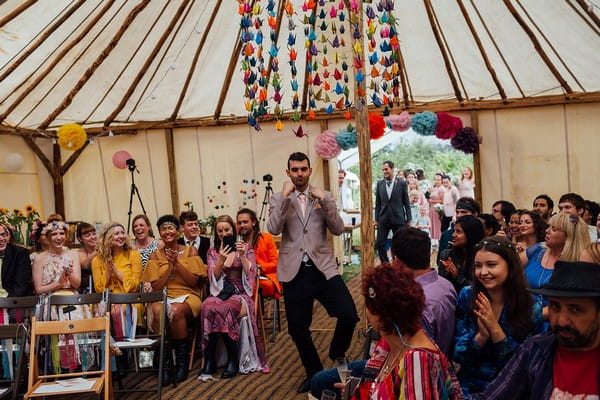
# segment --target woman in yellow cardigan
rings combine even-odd
[[[132,248],[130,240],[121,224],[115,222],[111,222],[105,226],[98,239],[98,253],[92,261],[92,270],[95,292],[102,292],[108,288],[114,293],[131,293],[139,291],[142,266],[140,253]]]

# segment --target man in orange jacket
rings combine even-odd
[[[261,275],[268,279],[260,279],[260,286],[263,296],[278,298],[281,296],[281,286],[277,278],[277,272],[278,252],[273,237],[268,232],[261,232],[258,220],[256,214],[253,210],[246,208],[241,208],[237,214],[237,229],[238,233],[246,243],[250,243],[254,250],[257,264],[261,267]]]

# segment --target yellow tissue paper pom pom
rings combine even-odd
[[[73,151],[77,150],[82,147],[85,143],[87,139],[87,135],[84,129],[81,125],[74,123],[62,125],[57,131],[58,143],[61,148],[65,150]]]

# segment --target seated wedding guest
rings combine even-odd
[[[152,230],[150,221],[146,215],[141,214],[135,216],[132,221],[132,227],[134,238],[132,245],[140,254],[142,262],[142,272],[146,266],[150,255],[161,247],[162,247],[162,242],[155,238]]]
[[[109,222],[100,233],[97,246],[98,252],[91,265],[95,292],[101,293],[108,289],[113,293],[134,293],[139,291],[142,268],[140,255],[138,251],[132,249],[129,237],[120,223],[114,222]],[[111,320],[113,324],[113,337],[118,340],[135,336],[135,328],[143,322],[143,305],[137,305],[138,321],[134,324],[128,324],[124,323],[122,315],[131,312],[131,308],[123,307],[119,304],[111,306]],[[117,356],[117,369],[123,371],[128,369],[127,356]]]
[[[520,252],[545,240],[546,230],[548,226],[540,216],[533,211],[523,210],[520,214],[520,225],[519,223],[520,235],[517,244],[517,250]]]
[[[484,227],[485,237],[489,237],[494,236],[500,231],[500,225],[494,217],[490,214],[479,214],[479,218],[482,222]],[[501,233],[504,234],[504,232]]]
[[[36,294],[44,294],[48,293],[57,294],[65,294],[69,295],[76,294],[81,282],[81,274],[78,254],[64,247],[68,231],[68,225],[62,221],[55,221],[47,224],[42,230],[41,234],[46,237],[48,244],[48,249],[38,254],[35,258],[32,270],[32,276]]]
[[[582,219],[577,216],[563,213],[558,213],[551,217],[549,227],[546,231],[545,241],[527,249],[525,252],[520,253],[521,263],[524,267],[525,274],[530,287],[536,290],[548,282],[553,272],[556,261],[577,261],[585,247],[590,243],[586,225]],[[546,305],[545,299],[542,299],[542,304]]]
[[[267,279],[260,279],[260,290],[263,296],[279,298],[281,295],[281,285],[277,278],[277,273],[278,251],[272,235],[267,232],[261,232],[259,222],[255,212],[247,208],[242,208],[237,213],[237,226],[238,234],[242,236],[243,241],[250,244],[254,250],[257,266],[260,268],[261,276]]]
[[[583,218],[585,211],[585,201],[581,195],[574,193],[568,193],[562,195],[559,200],[559,204],[558,205],[560,213],[572,214]],[[596,242],[598,239],[596,227],[585,224],[588,230],[588,234],[591,242]]]
[[[584,262],[588,262],[598,264],[600,264],[600,243],[590,243],[582,252],[579,260]]]
[[[265,357],[264,347],[256,324],[254,306],[254,292],[256,287],[257,270],[253,247],[242,241],[236,241],[236,226],[232,218],[226,214],[216,218],[214,230],[214,247],[208,250],[208,274],[210,285],[210,295],[205,301],[201,311],[203,331],[202,344],[205,360],[200,379],[206,380],[217,371],[216,358],[217,339],[222,338],[225,344],[228,362],[220,378],[231,378],[237,375],[239,366],[244,368],[244,373],[256,371],[269,372]],[[255,347],[252,342],[241,341],[241,320],[245,316],[254,338]],[[239,352],[248,356],[247,365],[240,366]]]
[[[477,252],[475,256],[474,273],[475,278],[471,286],[464,287],[459,294],[456,311],[455,344],[452,360],[460,364],[458,378],[466,396],[484,390],[488,383],[496,376],[518,347],[529,335],[543,332],[543,320],[541,306],[527,291],[527,284],[522,272],[518,255],[514,244],[504,237],[496,236],[484,240],[477,245]]]
[[[110,289],[114,293],[133,293],[139,291],[141,274],[142,274],[142,264],[140,254],[137,250],[133,250],[128,236],[122,224],[115,222],[110,222],[104,228],[100,234],[98,245],[98,253],[92,262],[92,269],[95,292],[102,292],[106,289]]]
[[[64,221],[64,219],[61,214],[55,213],[53,213],[48,215],[46,222],[48,224],[52,222],[55,222]]]
[[[1,274],[0,279],[0,297],[19,297],[30,296],[33,294],[32,279],[32,270],[31,263],[27,249],[21,246],[14,244],[11,230],[8,224],[0,222],[0,264]]]
[[[41,253],[47,250],[49,246],[49,242],[45,235],[42,234],[42,232],[46,226],[46,221],[38,220],[34,222],[29,235],[30,240],[33,244],[34,250],[30,255],[30,257],[32,264],[36,256]]]
[[[428,399],[464,399],[462,392],[450,362],[423,330],[420,324],[420,320],[424,306],[425,298],[422,287],[412,278],[412,273],[403,268],[383,264],[377,268],[371,270],[364,276],[363,287],[367,317],[373,327],[382,337],[364,368],[359,385],[351,395],[352,399],[413,399],[417,398]],[[336,387],[343,387],[344,383],[337,383]]]
[[[430,239],[426,233],[415,228],[400,228],[393,236],[391,249],[393,258],[392,265],[397,268],[406,268],[405,272],[411,271],[415,280],[423,289],[425,297],[425,302],[420,322],[425,332],[438,346],[445,355],[451,350],[454,329],[456,293],[451,283],[438,275],[436,271],[431,268],[430,261]],[[324,389],[332,390],[335,383],[340,382],[340,378],[336,367],[318,372],[311,380],[311,394],[319,399]],[[352,376],[360,377],[367,360],[348,362],[348,369],[352,371]]]
[[[493,203],[492,208],[492,214],[496,219],[500,225],[502,230],[508,234],[508,225],[510,218],[512,214],[516,209],[514,205],[510,202],[505,200],[500,200]]]
[[[200,231],[199,226],[198,215],[193,211],[185,211],[180,214],[179,221],[183,235],[183,237],[178,240],[178,243],[188,246],[194,245],[200,257],[205,265],[207,264],[207,253],[210,246],[210,240],[206,237],[198,235]]]
[[[554,202],[548,195],[544,194],[539,194],[534,200],[533,206],[533,210],[548,224],[549,220],[553,213]]]
[[[76,250],[79,257],[81,272],[81,283],[79,290],[80,293],[89,293],[93,292],[91,265],[93,259],[97,253],[96,247],[97,243],[97,236],[95,227],[89,223],[83,222],[77,223],[76,231],[76,235],[82,247]]]
[[[174,215],[164,215],[158,219],[157,224],[160,237],[164,244],[163,248],[152,253],[141,278],[142,282],[150,282],[153,291],[160,291],[167,287],[168,305],[168,327],[172,346],[175,351],[176,362],[175,381],[180,382],[186,380],[188,373],[189,351],[187,336],[188,323],[199,314],[202,303],[201,292],[197,282],[202,277],[206,277],[206,268],[194,246],[186,246],[178,244],[179,221]],[[166,351],[162,379],[163,387],[171,383],[171,362],[170,351]],[[162,305],[158,303],[152,304],[153,315],[160,315]],[[152,322],[152,330],[158,333],[160,319],[155,317]]]
[[[565,262],[559,261],[549,282],[539,289],[531,290],[535,293],[547,297],[549,303],[548,312],[552,332],[534,336],[521,345],[514,355],[497,376],[487,387],[484,392],[473,397],[480,400],[545,399],[599,399],[600,392],[600,265],[582,262]]]
[[[456,209],[455,214],[457,219],[463,216],[470,215],[477,217],[482,209],[479,204],[475,199],[467,197],[463,197],[458,200],[456,205]],[[439,263],[440,256],[443,251],[448,248],[448,246],[452,239],[452,235],[454,231],[454,224],[452,223],[448,229],[442,232],[441,236],[439,240],[438,256],[436,261]]]
[[[462,288],[471,284],[473,277],[473,265],[476,249],[476,245],[483,239],[485,235],[481,221],[476,217],[467,215],[457,219],[454,228],[452,246],[442,252],[438,265],[438,271],[439,275],[449,280],[453,285],[458,293]]]
[[[585,208],[584,213],[582,217],[588,225],[595,226],[597,218],[600,213],[600,204],[594,201],[589,200],[585,200]]]

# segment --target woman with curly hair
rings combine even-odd
[[[365,299],[366,314],[372,326],[382,337],[366,364],[358,387],[352,395],[353,399],[464,399],[462,391],[450,364],[446,357],[423,330],[419,322],[424,307],[425,297],[422,287],[414,280],[411,272],[404,268],[390,265],[386,263],[366,273],[363,280],[363,295]],[[337,383],[336,387],[343,387],[344,383]]]
[[[452,360],[460,364],[458,378],[466,395],[482,392],[490,381],[496,376],[518,347],[530,335],[540,333],[544,331],[541,303],[535,300],[527,290],[528,285],[523,275],[516,247],[509,239],[499,236],[484,239],[477,246],[474,265],[474,277],[473,284],[462,289],[457,300],[455,333],[454,338],[455,344]]]
[[[520,224],[519,222],[520,235],[517,244],[517,249],[519,252],[523,251],[532,246],[544,241],[546,232],[548,226],[539,214],[533,211],[527,210],[523,210],[520,214]]]
[[[106,289],[110,289],[114,293],[130,293],[139,291],[141,272],[141,258],[138,250],[133,250],[128,236],[123,225],[117,222],[111,222],[104,227],[99,236],[97,247],[97,254],[92,261],[92,270],[95,292],[102,292]]]

